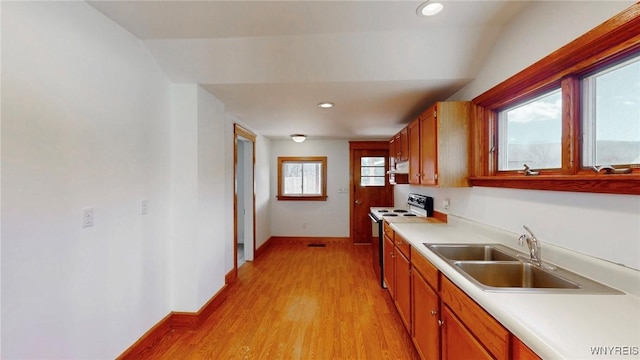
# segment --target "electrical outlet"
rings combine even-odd
[[[305,230],[307,227],[307,222],[303,222],[302,226]]]
[[[93,214],[94,209],[92,208],[84,208],[83,213],[82,228],[91,227],[94,225],[94,212]]]
[[[148,200],[142,200],[141,203],[140,214],[142,215],[146,215],[148,212]]]
[[[445,210],[449,210],[450,206],[450,201],[449,199],[445,199],[442,201],[442,205]]]

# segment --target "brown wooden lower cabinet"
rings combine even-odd
[[[411,335],[417,351],[423,359],[434,360],[440,359],[440,300],[438,295],[418,271],[412,271],[411,275],[413,315],[412,320],[413,330]]]
[[[540,358],[530,349],[516,337],[512,335],[512,344],[511,346],[512,350],[512,354],[510,358],[520,360],[540,360]]]
[[[411,330],[411,296],[410,273],[411,266],[409,261],[400,251],[396,251],[395,262],[396,284],[396,296],[395,300],[398,312],[406,328],[410,332]]]
[[[452,282],[444,276],[423,256],[417,250],[398,247],[398,240],[403,240],[398,235],[391,233],[392,239],[385,235],[385,281],[403,322],[410,334],[417,351],[422,359],[430,360],[461,359],[510,359],[539,360],[539,357]]]
[[[410,255],[410,245],[399,236],[395,234],[391,228],[385,226],[384,257],[384,279],[390,294],[395,304],[402,321],[409,334],[411,331],[411,282],[410,278],[411,264],[409,259]]]
[[[440,292],[441,300],[460,320],[465,326],[492,355],[497,359],[509,359],[510,333],[496,320],[460,289],[447,278],[441,275],[441,285]]]
[[[442,317],[443,324],[442,327],[442,359],[445,360],[449,359],[453,360],[464,359],[494,359],[491,355],[478,340],[451,311],[447,306],[443,306]]]
[[[383,268],[384,280],[388,290],[392,298],[395,299],[396,296],[395,291],[395,263],[394,259],[395,257],[395,249],[393,239],[391,238],[385,233],[384,238],[384,252],[383,256],[384,260]]]

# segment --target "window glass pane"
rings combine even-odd
[[[361,175],[364,176],[384,176],[386,172],[384,167],[362,167],[361,170]]]
[[[302,164],[298,163],[294,163],[284,162],[282,168],[283,166],[283,172],[284,184],[283,193],[289,195],[302,194]]]
[[[365,176],[361,177],[361,186],[385,186],[385,177],[363,177]]]
[[[636,57],[627,62],[614,66],[583,79],[583,166],[619,165],[640,164],[640,57]]]
[[[360,184],[362,186],[385,186],[386,173],[385,162],[385,157],[361,157],[361,167],[360,171],[361,175]]]
[[[362,157],[361,160],[361,166],[377,166],[384,167],[385,165],[385,158],[383,157]]]
[[[503,171],[510,170],[522,170],[525,163],[532,169],[552,169],[561,167],[562,107],[562,97],[559,89],[527,102],[502,111],[498,113],[499,127],[498,169]]]
[[[321,163],[314,162],[316,163],[303,163],[303,195],[320,195],[321,193],[322,180],[321,171]]]

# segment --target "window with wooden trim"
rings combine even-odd
[[[562,111],[562,100],[560,88],[552,90],[534,98],[502,110],[498,112],[498,171],[522,170],[524,166],[539,169],[561,169]]]
[[[589,32],[472,100],[477,105],[475,122],[473,126],[472,173],[470,183],[474,186],[488,186],[513,188],[640,195],[640,3],[637,3]],[[549,116],[545,121],[540,115]],[[530,171],[525,170],[526,163]]]
[[[327,197],[326,191],[327,177],[327,157],[278,157],[278,200],[296,200],[319,201],[325,201]]]
[[[582,126],[582,167],[587,168],[607,166],[614,166],[627,167],[640,165],[640,54],[621,63],[610,66],[582,78],[581,84]]]

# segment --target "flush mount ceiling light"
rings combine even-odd
[[[291,137],[294,142],[300,143],[305,141],[306,137],[306,135],[300,134],[292,134]]]
[[[417,15],[422,16],[431,16],[435,15],[439,13],[443,10],[443,5],[440,3],[436,2],[426,1],[419,6],[416,11]]]
[[[335,104],[331,102],[322,102],[318,104],[318,107],[325,109],[332,108]]]

